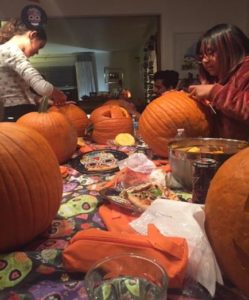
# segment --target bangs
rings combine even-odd
[[[206,39],[203,39],[199,46],[197,54],[200,55],[208,55],[213,53],[217,51],[217,48],[214,42],[215,41],[209,38],[204,38]]]

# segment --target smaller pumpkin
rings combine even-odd
[[[92,139],[97,143],[102,144],[106,144],[108,140],[113,140],[117,134],[122,133],[128,133],[132,134],[133,129],[132,120],[130,114],[123,108],[119,106],[111,105],[104,105],[99,107],[92,112],[90,117],[90,121],[93,126]]]
[[[56,111],[47,111],[48,103],[47,96],[42,101],[38,112],[31,112],[24,115],[20,117],[17,121],[17,123],[34,129],[40,133],[41,135],[45,137],[53,150],[60,164],[65,162],[70,159],[72,155],[76,149],[77,145],[77,135],[76,131],[68,120],[60,113]]]
[[[50,107],[49,111],[56,111],[62,113],[72,124],[75,129],[76,129],[78,137],[80,137],[84,136],[86,127],[88,126],[89,120],[86,113],[81,108],[74,104],[70,103],[66,103],[65,105],[59,106],[54,106]]]

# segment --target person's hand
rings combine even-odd
[[[64,105],[66,103],[67,97],[63,92],[55,88],[54,88],[51,96],[53,100],[53,104],[56,105]]]
[[[210,93],[213,87],[213,84],[203,84],[201,85],[190,85],[188,89],[188,90],[190,93],[190,97],[205,104],[206,104],[207,99],[209,99]]]

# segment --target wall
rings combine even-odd
[[[249,33],[249,24],[248,19],[249,5],[248,0],[156,0],[128,0],[124,1],[118,0],[61,0],[40,0],[41,6],[45,9],[49,16],[99,16],[122,15],[161,15],[161,52],[162,56],[161,63],[161,68],[173,68],[174,54],[174,34],[178,32],[201,32],[217,23],[226,22],[234,23],[247,33]],[[5,17],[10,17],[14,15],[18,15],[24,5],[32,3],[31,1],[19,0],[11,0],[11,7],[8,0],[1,1],[0,14],[0,18]]]
[[[249,35],[249,20],[248,16],[249,8],[249,0],[152,0],[128,0],[124,1],[118,0],[53,0],[40,0],[40,4],[46,11],[49,17],[82,16],[98,16],[153,15],[160,15],[160,33],[161,69],[175,68],[176,56],[178,50],[176,46],[175,38],[177,34],[194,34],[203,32],[215,24],[223,22],[229,22],[237,25]],[[106,86],[102,75],[103,69],[108,63],[109,58],[113,67],[124,65],[127,71],[127,75],[125,85],[133,89],[133,83],[136,82],[134,76],[136,68],[139,72],[138,62],[134,58],[137,53],[131,53],[127,54],[121,53],[117,53],[112,59],[106,54],[100,54],[96,56],[98,71],[99,90],[105,90]],[[5,19],[19,14],[24,5],[30,4],[33,1],[17,0],[11,0],[11,7],[8,0],[2,0],[0,8],[0,17]],[[141,86],[136,92],[138,96],[141,91]]]
[[[99,92],[108,91],[108,87],[106,83],[105,84],[104,72],[104,68],[110,65],[110,53],[108,52],[106,53],[95,53],[97,74],[98,90]]]
[[[104,75],[104,71],[105,67],[120,68],[124,70],[124,79],[123,83],[124,87],[128,87],[133,89],[133,74],[137,67],[137,62],[135,58],[136,53],[124,51],[118,51],[113,53],[107,52],[96,52],[95,54],[97,77],[98,87],[98,91],[108,91],[108,86],[105,80]],[[74,66],[76,59],[76,54],[67,54],[63,55],[38,55],[29,59],[36,68],[44,67],[63,66]],[[61,74],[58,75],[61,76]]]

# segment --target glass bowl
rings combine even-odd
[[[119,255],[107,257],[95,263],[85,276],[85,286],[90,300],[102,300],[106,299],[111,300],[125,300],[129,299],[138,300],[163,300],[167,299],[167,295],[168,279],[165,271],[155,260],[140,255],[129,253],[124,253]]]

